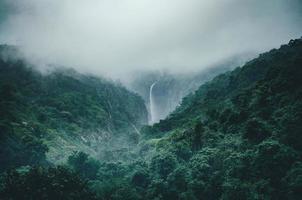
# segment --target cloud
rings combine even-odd
[[[190,71],[202,69],[218,61],[234,55],[250,52],[261,52],[285,43],[290,39],[300,37],[302,32],[302,14],[301,3],[297,0],[287,1],[283,0],[183,0],[33,0],[4,0],[11,9],[7,14],[0,27],[0,42],[19,45],[25,53],[28,59],[40,65],[48,63],[71,66],[81,71],[112,76],[121,76],[125,73],[138,70],[151,70]]]

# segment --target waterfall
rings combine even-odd
[[[153,94],[153,87],[156,85],[157,81],[153,83],[152,84],[150,87],[149,95],[150,109],[150,118],[151,116],[150,124],[153,124],[154,123],[156,119],[155,115],[156,115],[154,100],[153,96],[152,92]]]

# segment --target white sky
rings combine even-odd
[[[302,7],[298,0],[12,0],[4,0],[12,9],[0,26],[0,43],[16,44],[21,47],[29,60],[41,66],[50,63],[71,66],[80,71],[103,75],[116,76],[138,70],[168,70],[178,72],[199,70],[228,57],[247,52],[262,52],[278,46],[283,43],[287,43],[289,39],[302,37]]]

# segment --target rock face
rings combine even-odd
[[[206,70],[201,71],[193,74],[177,74],[157,72],[148,72],[138,73],[133,79],[128,86],[130,90],[132,90],[142,96],[145,101],[147,107],[149,112],[149,124],[152,124],[166,118],[181,102],[182,98],[198,89],[200,85],[212,79],[214,76],[232,69],[237,66],[242,65],[244,61],[245,61],[253,55],[251,54],[245,55],[240,56],[231,58],[228,60],[223,62],[223,64],[218,64]]]

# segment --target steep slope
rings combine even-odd
[[[145,72],[137,73],[133,76],[131,81],[127,84],[130,89],[136,92],[141,96],[142,96],[146,103],[148,108],[150,109],[149,94],[151,85],[156,82],[156,85],[153,89],[153,94],[155,106],[155,116],[153,116],[155,122],[159,122],[160,119],[165,119],[170,113],[174,111],[177,106],[181,103],[182,98],[195,91],[199,88],[200,85],[210,80],[219,74],[226,72],[226,71],[234,69],[234,67],[242,65],[246,61],[250,58],[256,57],[251,53],[231,57],[220,62],[216,64],[204,69],[193,73],[181,74],[177,74],[166,72],[155,72],[157,71],[149,72]]]
[[[181,104],[168,118],[153,126],[144,128],[145,137],[149,138],[142,149],[152,146],[156,149],[158,156],[166,157],[166,155],[174,156],[178,163],[162,174],[162,178],[168,177],[167,184],[173,184],[167,187],[183,192],[170,193],[165,191],[160,195],[166,195],[166,200],[172,197],[168,195],[177,195],[172,198],[178,198],[189,193],[196,198],[203,199],[298,199],[301,195],[302,159],[302,128],[301,124],[302,114],[302,39],[290,41],[289,45],[284,45],[279,49],[268,52],[249,62],[241,68],[218,76],[211,81],[203,85],[193,94],[186,97]],[[180,166],[184,171],[181,188],[173,181],[169,183],[169,178]]]
[[[217,121],[218,117],[213,115],[222,111],[221,108],[230,107],[234,112],[234,106],[239,106],[235,102],[247,93],[251,93],[255,92],[262,87],[270,87],[271,91],[261,91],[265,93],[254,94],[254,98],[261,96],[281,95],[278,93],[285,92],[276,89],[274,84],[284,84],[283,88],[292,90],[299,89],[299,74],[301,51],[300,46],[301,40],[294,40],[288,45],[284,45],[278,50],[272,50],[268,53],[262,54],[257,58],[249,62],[242,67],[218,76],[211,81],[201,86],[195,93],[184,98],[181,105],[165,120],[163,120],[154,127],[159,127],[160,130],[168,131],[175,127],[175,128],[180,127],[194,120],[213,120]],[[248,106],[248,101],[245,105],[240,106]],[[248,100],[252,101],[253,99]]]
[[[44,75],[32,68],[24,60],[10,58],[4,55],[11,51],[16,51],[12,47],[2,46],[1,48],[2,56],[0,60],[0,100],[1,154],[1,168],[6,168],[12,165],[22,165],[33,162],[38,162],[45,152],[49,149],[47,156],[48,160],[55,162],[63,160],[74,151],[81,150],[95,156],[102,156],[102,150],[109,147],[105,145],[110,145],[111,149],[115,148],[119,149],[137,141],[138,135],[136,129],[147,123],[147,112],[142,99],[138,96],[128,91],[122,86],[106,80],[91,76],[86,75],[82,75],[72,70],[56,70],[50,74]]]
[[[195,93],[186,97],[178,108],[166,119],[152,126],[146,126],[141,129],[141,136],[136,149],[129,152],[130,159],[125,162],[121,160],[114,162],[102,159],[96,160],[81,152],[75,153],[70,156],[66,164],[74,173],[79,174],[80,179],[70,179],[74,174],[59,168],[43,170],[34,168],[27,170],[20,169],[2,176],[3,183],[0,189],[0,193],[9,198],[16,196],[23,196],[24,192],[32,199],[36,193],[36,188],[41,188],[41,182],[46,184],[45,194],[51,196],[58,194],[69,196],[76,194],[99,199],[112,199],[116,200],[127,199],[159,199],[168,200],[172,199],[243,200],[249,199],[254,200],[272,199],[281,200],[285,199],[296,200],[301,199],[302,193],[302,127],[301,123],[302,117],[302,39],[298,39],[260,56],[242,67],[218,76],[200,87]],[[73,190],[67,191],[65,186],[72,184],[80,185],[83,190],[78,192]],[[63,187],[56,188],[57,182],[61,183],[61,173],[64,177]],[[83,185],[83,180],[89,180],[89,184]]]

